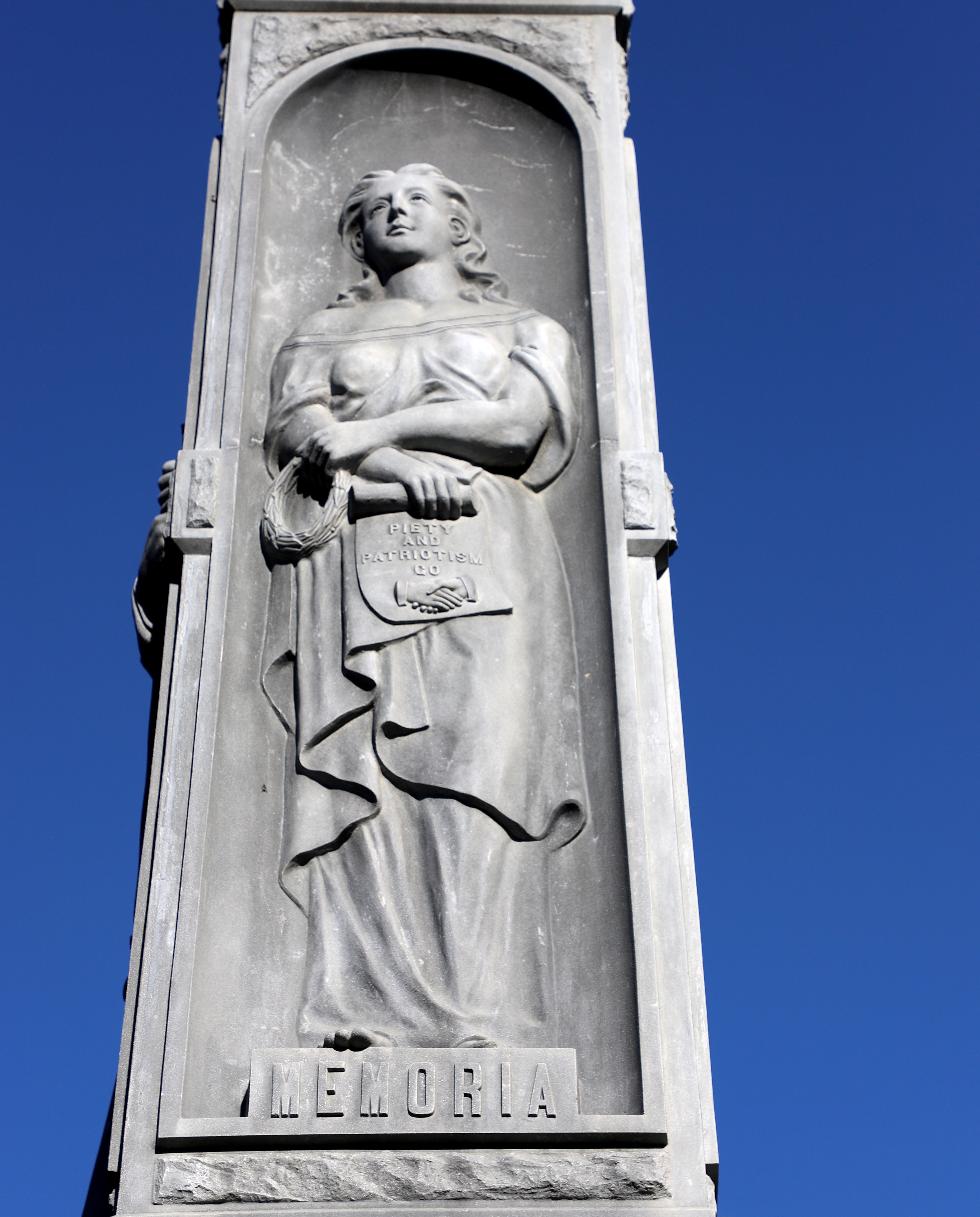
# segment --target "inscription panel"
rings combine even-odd
[[[488,613],[511,612],[513,607],[494,572],[495,537],[481,514],[453,520],[417,520],[405,513],[359,519],[356,524],[357,572],[359,584],[366,601],[379,616],[391,622],[416,622],[429,616],[454,617]]]
[[[246,1134],[294,1136],[314,1133],[407,1134],[513,1133],[517,1135],[567,1133],[580,1130],[575,1050],[568,1049],[465,1049],[373,1048],[360,1052],[325,1049],[257,1049],[252,1052]]]

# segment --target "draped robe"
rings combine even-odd
[[[275,364],[266,447],[272,473],[292,457],[288,437],[327,408],[340,420],[375,417],[430,401],[468,402],[509,397],[513,368],[519,363],[541,383],[550,406],[546,430],[524,471],[495,472],[436,454],[413,454],[455,470],[471,487],[478,514],[456,522],[420,521],[404,511],[345,525],[336,538],[292,565],[274,565],[263,664],[264,689],[289,734],[280,882],[309,917],[304,997],[298,1021],[301,1043],[343,1043],[352,1029],[365,1028],[373,1042],[447,1046],[474,1038],[514,1043],[547,1036],[553,1000],[547,873],[548,854],[578,834],[588,813],[572,615],[564,568],[542,495],[572,458],[578,427],[578,366],[573,344],[561,325],[529,309],[473,304],[470,315],[378,330],[331,326],[329,311],[310,318],[281,348]],[[471,595],[458,609],[424,616],[392,591],[433,570],[459,574]]]

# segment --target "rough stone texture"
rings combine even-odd
[[[622,456],[621,465],[621,477],[624,511],[624,524],[625,528],[655,529],[659,523],[658,500],[654,484],[656,474],[655,453],[636,453]]]
[[[630,115],[631,99],[628,72],[628,53],[626,48],[618,47],[616,51],[616,69],[618,88],[620,113],[621,129],[625,131]]]
[[[454,1151],[450,1150],[358,1152],[310,1151],[169,1154],[158,1158],[154,1197],[156,1203],[206,1204],[271,1202],[462,1201],[477,1199],[488,1201],[606,1201],[669,1198],[666,1152],[661,1150],[619,1149],[582,1151]]]
[[[262,16],[255,22],[246,101],[248,107],[280,77],[313,58],[363,43],[412,37],[482,44],[519,56],[551,72],[577,91],[597,114],[599,105],[592,87],[595,55],[590,24],[586,21],[565,15],[559,23],[535,16],[509,17],[500,15],[372,14],[364,14],[351,18],[328,15],[320,17]],[[626,90],[624,55],[621,88]]]
[[[675,539],[676,531],[671,493],[672,487],[664,472],[662,454],[654,452],[632,452],[623,454],[621,460],[621,480],[624,509],[624,527],[631,529],[660,530],[666,538]]]
[[[184,553],[203,553],[210,552],[214,528],[217,520],[220,473],[222,458],[219,452],[182,449],[178,454],[174,478],[170,536],[174,544]]]
[[[628,534],[628,552],[634,556],[654,556],[667,545],[671,552],[676,546],[677,535],[672,493],[673,487],[666,475],[662,453],[651,451],[623,452],[620,462],[620,475],[623,504],[624,526]]]
[[[214,526],[217,491],[217,459],[212,456],[196,456],[192,459],[185,524],[189,528],[210,528]]]

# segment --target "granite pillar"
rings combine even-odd
[[[346,1212],[589,1213],[714,1214],[715,1147],[702,972],[668,573],[676,542],[671,497],[657,436],[635,168],[625,129],[627,5],[596,0],[429,0],[236,0],[222,8],[227,47],[222,133],[212,155],[194,358],[184,434],[173,480],[168,543],[181,562],[167,602],[137,621],[159,643],[160,695],[110,1160],[118,1214]]]

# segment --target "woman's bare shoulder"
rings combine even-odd
[[[363,327],[360,323],[364,305],[346,307],[327,307],[316,311],[308,315],[301,320],[286,340],[286,344],[299,340],[319,337],[326,338],[335,338],[354,332]]]
[[[367,332],[382,332],[387,329],[396,329],[421,323],[426,320],[426,308],[412,301],[380,299],[338,304],[317,311],[304,318],[292,333],[287,343],[314,339],[334,340]]]
[[[551,353],[565,355],[575,350],[573,339],[567,329],[558,321],[544,314],[531,310],[526,314],[518,319],[515,326],[517,340],[521,346],[535,347]]]

